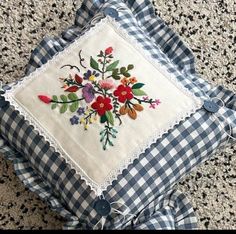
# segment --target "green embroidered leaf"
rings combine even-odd
[[[142,96],[147,95],[143,90],[137,89],[132,89],[132,93],[136,96]]]
[[[66,112],[68,108],[68,104],[66,103],[65,103],[61,106],[60,111],[61,115],[62,114]]]
[[[132,70],[134,67],[134,65],[130,64],[128,66],[128,70]]]
[[[107,120],[107,119],[106,115],[102,115],[104,116],[101,116],[100,121],[101,123],[105,123]]]
[[[126,77],[130,77],[131,76],[130,73],[126,72],[122,74]]]
[[[78,109],[79,103],[78,101],[74,102],[70,105],[70,111],[73,112],[74,112]]]
[[[113,115],[111,111],[106,111],[105,115],[106,115],[108,122],[112,125],[114,125],[114,120]]]
[[[107,65],[106,71],[111,71],[116,68],[119,63],[119,60],[116,61],[112,63],[108,66]]]
[[[124,74],[126,72],[126,68],[125,67],[121,67],[120,70],[121,74]]]
[[[142,88],[145,84],[141,83],[137,83],[133,85],[132,88],[133,89],[138,89]]]
[[[59,105],[57,103],[53,103],[51,106],[51,109],[53,110]]]
[[[120,80],[121,77],[118,75],[112,75],[112,77],[116,80]]]
[[[112,74],[113,75],[117,75],[119,71],[119,69],[115,68],[117,69],[113,69]]]
[[[63,102],[67,102],[67,96],[65,95],[61,95],[60,97]]]
[[[52,98],[52,100],[57,102],[58,101],[58,97],[55,95],[53,95]]]
[[[68,98],[73,101],[78,99],[78,96],[74,93],[70,93],[69,95],[68,93]]]
[[[99,66],[97,62],[92,58],[92,55],[90,58],[90,65],[93,69],[98,70],[99,70]]]

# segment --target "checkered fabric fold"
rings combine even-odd
[[[141,43],[145,49],[171,72],[175,74],[180,82],[197,96],[205,100],[209,100],[214,97],[220,98],[225,104],[221,116],[225,117],[224,129],[215,121],[211,118],[211,114],[202,108],[166,134],[136,159],[104,193],[105,199],[111,203],[121,201],[129,208],[129,213],[136,214],[134,218],[125,218],[118,214],[112,214],[106,217],[104,229],[191,229],[196,228],[196,220],[193,209],[184,195],[173,189],[174,185],[184,176],[210,157],[218,149],[222,148],[227,140],[226,132],[229,127],[229,123],[232,128],[232,136],[236,136],[236,115],[235,94],[221,86],[213,87],[196,73],[194,66],[194,57],[192,52],[182,41],[179,36],[166,25],[160,17],[156,16],[153,6],[149,0],[126,1],[100,1],[84,0],[76,15],[75,24],[59,36],[53,38],[45,37],[33,52],[26,70],[27,75],[44,64],[60,51],[91,27],[88,22],[96,23],[102,16],[101,12],[108,7],[119,10],[119,24],[124,28]],[[13,161],[17,175],[30,190],[36,193],[49,204],[51,208],[57,211],[68,221],[63,228],[68,229],[92,229],[102,219],[93,208],[94,202],[97,198],[80,178],[49,145],[11,106],[5,106],[0,113],[0,126],[2,141],[1,151],[5,156]],[[233,143],[232,138],[228,142]]]

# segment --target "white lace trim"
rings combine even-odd
[[[165,67],[152,58],[151,54],[148,53],[136,39],[128,34],[115,20],[108,16],[100,20],[95,26],[90,28],[85,34],[81,36],[68,46],[62,51],[57,53],[54,57],[45,64],[21,80],[9,90],[4,94],[5,98],[15,109],[19,111],[22,116],[30,123],[39,134],[45,138],[55,150],[57,152],[66,160],[66,163],[80,175],[82,180],[84,180],[89,187],[94,191],[97,196],[100,196],[114,180],[116,180],[119,174],[122,174],[123,170],[128,168],[129,165],[133,163],[134,159],[136,159],[148,148],[166,133],[173,128],[182,121],[189,117],[194,113],[201,107],[203,103],[201,99],[197,97],[180,83],[177,79],[174,74],[169,73]],[[41,125],[38,121],[25,110],[22,106],[18,104],[14,97],[14,93],[17,89],[21,89],[25,87],[31,79],[41,74],[48,67],[52,65],[58,61],[62,57],[67,55],[69,49],[75,48],[79,45],[80,41],[88,38],[99,30],[99,29],[104,23],[108,23],[114,28],[117,33],[127,41],[140,53],[160,71],[164,76],[168,77],[173,84],[186,95],[195,101],[195,105],[188,112],[179,114],[174,121],[169,122],[168,128],[162,129],[154,135],[149,138],[144,144],[139,146],[139,148],[135,150],[131,156],[125,160],[121,162],[119,166],[114,170],[110,171],[104,182],[100,184],[95,183],[84,171],[81,167],[72,160],[68,154],[64,151],[60,145]]]

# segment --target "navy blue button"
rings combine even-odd
[[[107,200],[103,199],[99,199],[101,200],[97,200],[94,205],[94,208],[98,214],[102,216],[106,216],[110,214],[111,210],[111,208],[110,204]]]
[[[119,16],[119,14],[117,10],[113,8],[105,8],[104,10],[104,14],[107,16],[109,16],[115,19],[117,19]]]
[[[216,113],[219,109],[219,105],[218,105],[212,101],[206,100],[203,105],[204,109],[211,113]]]

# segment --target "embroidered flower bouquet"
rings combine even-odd
[[[144,105],[148,105],[149,107],[154,109],[160,104],[160,100],[149,98],[145,92],[144,87],[145,83],[139,83],[136,77],[132,77],[132,70],[134,69],[134,65],[130,64],[125,67],[119,67],[119,60],[113,61],[113,47],[109,47],[104,51],[101,50],[96,59],[91,56],[90,61],[90,68],[81,76],[79,67],[68,64],[62,66],[61,68],[69,67],[78,69],[78,73],[73,76],[70,74],[65,78],[59,78],[63,84],[62,87],[66,93],[59,96],[53,95],[54,96],[42,95],[38,96],[40,100],[47,104],[51,104],[51,109],[60,108],[60,114],[62,114],[69,110],[73,116],[69,119],[72,125],[82,124],[87,131],[89,125],[97,121],[104,124],[104,128],[100,132],[100,140],[105,151],[108,145],[113,147],[113,140],[118,132],[115,126],[117,124],[122,125],[122,115],[127,115],[134,120],[137,118],[137,113],[144,110]],[[83,63],[84,59],[80,57],[80,65],[86,68]]]

